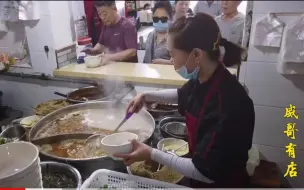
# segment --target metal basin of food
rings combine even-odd
[[[41,168],[41,172],[44,180],[45,176],[46,177],[45,175],[59,174],[64,175],[74,182],[75,186],[70,188],[80,188],[82,184],[82,178],[78,170],[75,168],[67,164],[60,163],[56,162],[41,162],[40,164]],[[43,187],[46,188],[48,184],[43,184]],[[45,180],[44,183],[46,182]],[[55,187],[58,188],[60,187]]]
[[[36,139],[39,139],[48,136],[59,135],[59,133],[52,134],[47,132],[53,132],[51,124],[55,122],[61,121],[65,118],[71,118],[66,115],[73,115],[80,114],[83,119],[81,123],[85,125],[85,129],[90,129],[99,127],[108,130],[113,131],[125,116],[125,112],[128,104],[124,103],[119,103],[113,104],[113,102],[90,102],[81,104],[71,105],[63,108],[49,114],[40,120],[31,130],[29,136],[30,141],[32,142]],[[87,176],[97,169],[104,169],[119,170],[124,163],[120,161],[115,161],[106,156],[95,158],[74,159],[59,157],[40,151],[41,159],[44,160],[49,160],[67,163],[71,164],[80,171],[82,175]],[[152,135],[155,128],[155,122],[152,116],[146,110],[141,110],[138,114],[134,114],[120,129],[119,131],[126,131],[133,132],[139,135],[139,141],[144,142],[148,140]],[[94,133],[94,131],[81,131],[73,132],[69,131],[69,133]],[[62,129],[63,128],[57,125],[58,129]],[[74,126],[75,122],[70,124]]]
[[[109,101],[113,92],[114,92],[114,88],[108,89],[106,89],[102,86],[97,86],[99,87],[93,86],[88,86],[90,87],[85,87],[70,91],[68,94],[64,94],[59,92],[53,92],[57,95],[67,98],[67,101],[70,103],[83,103],[89,101]]]
[[[20,125],[19,124],[15,124],[5,129],[0,135],[0,137],[12,139],[16,139],[26,141],[26,129]]]
[[[146,104],[146,108],[149,113],[155,118],[162,118],[168,116],[177,116],[179,115],[177,107],[177,105],[169,104],[160,103],[156,102],[149,102]]]

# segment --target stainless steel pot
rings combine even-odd
[[[40,163],[42,176],[46,174],[52,174],[59,173],[64,174],[78,184],[74,187],[72,188],[80,188],[82,184],[82,178],[78,170],[70,165],[56,162],[42,162]]]
[[[113,130],[119,123],[121,118],[123,118],[128,104],[124,103],[103,102],[90,102],[86,103],[78,104],[68,106],[51,113],[46,116],[39,121],[30,131],[29,138],[31,142],[36,139],[39,132],[51,122],[66,115],[66,114],[76,112],[90,110],[90,112],[102,109],[106,109],[109,114],[113,113],[114,114],[112,118],[107,116],[100,115],[98,119],[102,120],[113,119],[118,122],[117,125],[113,125]],[[59,157],[44,153],[45,152],[40,152],[41,160],[50,160],[54,161],[67,163],[72,165],[80,171],[84,178],[89,176],[91,173],[97,169],[107,169],[112,170],[121,171],[125,169],[124,163],[120,161],[116,161],[106,156],[97,158],[77,159],[72,159]],[[146,142],[152,135],[155,128],[155,122],[152,116],[145,110],[141,110],[138,114],[134,114],[124,125],[121,129],[122,130],[132,126],[137,127],[141,130],[146,130],[148,136],[138,139],[142,142]],[[148,126],[138,126],[137,123],[138,119],[145,120]],[[114,105],[114,110],[110,111],[110,108]],[[115,119],[115,113],[119,115],[116,115],[117,119]]]
[[[167,130],[166,125],[171,122],[183,122],[183,123],[185,122],[185,118],[183,117],[166,117],[162,119],[159,123],[159,127],[161,134],[164,138],[175,138],[182,139],[186,141],[187,141],[187,137],[185,136],[181,136],[175,135],[171,133]]]
[[[61,96],[66,98],[69,103],[77,104],[78,103],[82,103],[90,101],[109,101],[114,91],[114,89],[113,88],[105,89],[105,88],[101,86],[95,87],[97,86],[88,86],[90,87],[85,87],[70,91],[68,94],[64,94],[59,92],[54,92],[54,94]]]
[[[26,141],[26,129],[20,125],[19,124],[16,124],[12,125],[5,129],[0,135],[0,137],[9,138],[18,138],[19,140]]]

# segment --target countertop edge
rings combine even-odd
[[[180,80],[166,79],[146,77],[126,76],[100,74],[96,73],[86,73],[76,72],[64,71],[60,71],[56,68],[53,72],[54,77],[66,77],[75,78],[82,79],[80,78],[87,79],[100,79],[111,80],[115,80],[133,83],[153,85],[167,85],[178,86],[182,86],[188,81],[184,80]],[[78,76],[80,75],[84,75],[82,77]]]

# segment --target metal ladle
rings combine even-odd
[[[96,134],[92,135],[86,139],[85,143],[86,149],[87,154],[89,151],[88,149],[92,150],[100,148],[101,144],[101,140],[104,136],[105,135]],[[116,133],[120,127],[134,114],[132,113],[128,113],[125,117],[114,130],[113,132]],[[113,105],[116,105],[121,102],[122,99],[128,94],[135,89],[134,88],[133,85],[127,92],[127,93],[113,101]]]
[[[176,152],[178,150],[187,145],[189,144],[187,143],[185,143],[179,147],[175,149],[166,151],[166,153],[173,154],[173,155],[177,155]]]
[[[101,139],[106,136],[99,134],[96,134],[92,135],[85,140],[84,147],[85,145],[84,150],[85,154],[89,156],[89,154],[90,156],[92,152],[93,154],[95,150],[100,149],[101,145]]]
[[[106,136],[99,134],[94,134],[86,139],[85,144],[85,150],[87,155],[91,152],[95,150],[100,148],[101,146],[101,139]],[[114,130],[113,132],[116,133],[121,126],[134,114],[132,113],[128,113],[125,117]]]
[[[161,164],[159,162],[157,170],[158,172],[161,168]],[[161,151],[165,150],[164,149],[164,145],[163,143]]]

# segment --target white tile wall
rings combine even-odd
[[[41,15],[40,20],[36,22],[31,22],[31,24],[25,26],[26,33],[28,41],[28,45],[31,53],[34,52],[44,52],[44,46],[49,46],[50,49],[52,49],[54,41],[53,36],[51,29],[50,22],[50,16],[48,15]]]
[[[7,22],[7,26],[9,30],[7,33],[0,33],[0,52],[9,52],[13,51],[14,54],[16,52],[14,51],[20,50],[20,48],[23,42],[25,35],[25,31],[23,26],[22,21],[18,21],[20,22]],[[12,43],[13,42],[15,43]]]
[[[50,14],[50,26],[54,41],[53,48],[56,49],[62,48],[68,45],[73,44],[73,39],[72,29],[74,30],[76,29],[72,28],[71,25],[72,16],[69,10],[69,1],[50,1],[49,3],[49,7],[51,11]]]
[[[295,120],[284,118],[285,108],[277,108],[266,106],[255,106],[256,118],[255,129],[254,134],[254,138],[253,143],[258,144],[276,147],[283,148],[290,142],[297,144],[297,148],[304,151],[304,140],[303,142],[304,136],[303,130],[304,122],[304,110],[297,110],[300,120]],[[286,136],[285,132],[287,123],[291,122],[295,122],[297,127],[299,131],[295,134],[296,139],[292,140]]]
[[[304,95],[304,82],[303,84],[304,75],[300,75],[286,76],[279,74],[276,70],[276,63],[254,62],[247,62],[246,72],[245,83],[249,90],[250,95],[256,105],[260,105],[276,107],[284,107],[291,103],[296,105],[300,109],[304,109],[304,103],[303,99]]]
[[[253,100],[255,105],[256,119],[254,138],[254,143],[258,144],[260,152],[263,156],[263,158],[277,163],[282,173],[285,173],[286,167],[290,160],[285,152],[285,147],[288,142],[290,142],[283,132],[286,127],[288,120],[283,118],[285,109],[284,108],[290,104],[296,105],[300,118],[297,122],[297,124],[299,131],[297,134],[296,144],[298,145],[296,152],[297,156],[296,161],[298,165],[298,177],[295,179],[289,179],[289,181],[293,187],[304,187],[303,175],[304,169],[304,141],[302,135],[303,120],[301,115],[304,115],[304,104],[303,100],[304,94],[304,82],[303,84],[304,75],[292,76],[285,76],[278,73],[276,69],[277,59],[279,50],[275,49],[258,49],[250,45],[248,52],[248,60],[244,79],[246,85],[249,90],[249,94]],[[277,13],[286,12],[284,13],[299,12],[303,12],[304,8],[304,1],[254,1],[253,18],[253,22],[252,33],[255,29],[254,24],[256,20],[265,16],[270,12]],[[278,17],[287,23],[296,17],[297,15],[292,16],[282,15]]]

